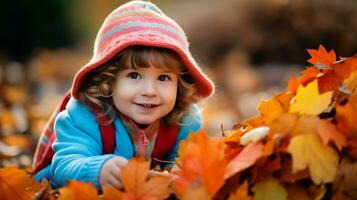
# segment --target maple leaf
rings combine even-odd
[[[260,142],[254,143],[256,142],[251,142],[235,157],[228,163],[225,174],[224,175],[225,179],[226,179],[243,170],[251,166],[262,156],[263,152],[264,145]]]
[[[0,199],[7,200],[14,200],[31,199],[31,198],[35,193],[41,189],[41,185],[34,179],[24,170],[19,169],[15,167],[8,167],[0,169]]]
[[[331,147],[324,145],[318,135],[313,133],[308,134],[304,134],[298,135],[292,138],[288,147],[288,152],[292,155],[293,165],[293,173],[304,169],[308,166],[311,176],[311,178],[315,184],[333,182],[335,178],[337,170],[338,162],[338,155]]]
[[[319,49],[318,50],[310,49],[307,50],[311,57],[308,61],[310,63],[315,65],[318,64],[329,65],[333,64],[336,60],[336,55],[334,51],[335,50],[331,50],[328,53],[323,45],[319,45]]]
[[[324,111],[329,105],[331,103],[331,99],[333,94],[333,92],[327,92],[323,94],[320,95],[319,92],[317,80],[315,80],[307,85],[306,87],[299,85],[296,96],[295,95],[295,100],[291,105],[289,112],[294,113],[292,112],[296,112],[300,114],[304,114],[317,115]]]
[[[252,190],[254,193],[254,200],[264,200],[268,199],[281,200],[286,200],[287,198],[287,193],[285,189],[279,182],[277,179],[270,177],[269,177],[264,180],[255,184],[252,189]]]
[[[337,147],[341,152],[342,148],[342,147],[346,146],[346,137],[338,131],[336,126],[330,122],[326,120],[321,120],[317,127],[317,132],[321,138],[324,144],[327,145],[329,141],[333,141]]]
[[[227,164],[224,154],[224,145],[223,141],[208,137],[206,133],[202,130],[194,135],[193,141],[189,142],[186,147],[189,150],[184,152],[184,154],[180,154],[179,157],[181,161],[181,171],[175,172],[178,176],[175,183],[175,190],[178,195],[182,197],[188,189],[194,187],[198,184],[198,185],[202,184],[209,195],[213,197],[216,192],[221,188],[224,183],[223,175]]]
[[[123,196],[131,196],[135,199],[166,199],[169,195],[169,185],[171,181],[171,177],[167,176],[156,176],[152,177],[148,180],[147,180],[149,173],[149,163],[145,161],[145,159],[140,157],[136,157],[133,159],[128,161],[127,165],[120,170],[120,177],[126,192]]]
[[[252,199],[248,194],[249,185],[247,181],[246,181],[238,187],[234,193],[230,194],[229,198],[227,199],[230,200],[250,200]]]
[[[59,189],[60,197],[59,195],[59,200],[67,200],[71,199],[80,200],[99,200],[99,197],[97,193],[97,189],[90,183],[83,182],[70,180],[68,183],[68,185]]]
[[[276,97],[274,97],[269,100],[265,101],[263,101],[259,104],[257,108],[260,113],[261,114],[264,121],[268,124],[272,123],[271,122],[282,114],[284,113],[283,107],[282,106],[279,101]]]

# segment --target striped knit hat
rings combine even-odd
[[[206,75],[202,72],[189,51],[189,45],[185,34],[178,24],[163,13],[157,6],[150,2],[142,1],[132,1],[121,6],[116,9],[106,18],[97,35],[94,47],[93,57],[75,76],[72,88],[72,96],[78,100],[78,90],[84,78],[89,72],[105,63],[125,48],[130,46],[137,45],[157,47],[166,48],[175,51],[182,60],[184,65],[196,83],[199,95],[204,98],[213,94],[214,90],[214,85]]]

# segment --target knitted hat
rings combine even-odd
[[[135,45],[158,47],[170,49],[177,53],[185,67],[195,81],[198,90],[198,94],[203,98],[212,95],[214,90],[214,86],[211,80],[202,72],[189,51],[189,45],[185,34],[178,24],[163,13],[157,6],[150,2],[142,1],[132,1],[121,6],[116,9],[106,18],[97,35],[94,47],[93,57],[75,76],[72,88],[72,96],[78,100],[78,90],[85,76],[91,71],[97,68],[109,60],[127,47]]]

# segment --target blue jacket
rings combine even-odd
[[[72,97],[68,103],[65,110],[57,115],[54,126],[57,139],[52,146],[55,152],[51,164],[37,173],[35,177],[39,182],[43,178],[50,180],[52,187],[60,187],[66,185],[69,179],[93,183],[100,190],[99,177],[101,168],[107,160],[115,156],[121,156],[127,159],[133,158],[134,154],[134,149],[130,137],[121,120],[117,117],[114,122],[116,130],[116,147],[113,154],[108,154],[102,155],[102,145],[101,136],[98,123],[94,115],[85,104],[79,102]],[[174,160],[178,155],[177,151],[179,146],[179,142],[187,138],[188,134],[192,131],[197,132],[202,126],[201,114],[198,107],[195,105],[191,107],[191,113],[182,118],[176,144],[166,160]]]

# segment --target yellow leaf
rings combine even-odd
[[[319,136],[313,132],[309,134],[301,134],[296,136],[292,138],[288,147],[288,152],[292,155],[293,165],[293,173],[304,169],[308,166],[311,176],[311,178],[315,184],[333,182],[336,176],[337,169],[338,165],[338,154],[330,147],[323,144]]]
[[[265,200],[269,199],[280,200],[286,200],[287,198],[287,193],[285,189],[275,178],[269,177],[268,178],[258,183],[253,186],[252,190],[254,193],[254,200]]]
[[[289,112],[292,113],[296,112],[300,114],[304,114],[317,115],[324,111],[329,105],[331,102],[331,100],[333,93],[332,91],[321,94],[319,94],[318,84],[317,80],[314,80],[314,81],[305,86],[299,85],[295,99],[291,104]]]

